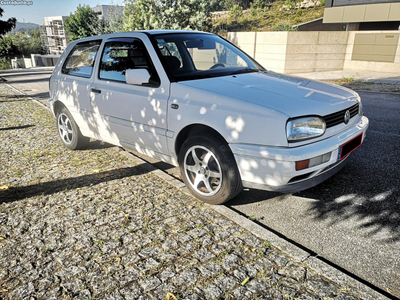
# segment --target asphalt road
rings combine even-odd
[[[347,166],[332,178],[315,187],[293,195],[286,195],[257,191],[244,191],[236,198],[228,203],[229,207],[254,219],[289,239],[311,250],[320,256],[380,288],[400,297],[400,124],[399,120],[400,104],[400,95],[359,92],[364,106],[364,114],[371,120],[365,143],[353,153]]]
[[[46,101],[49,97],[49,78],[51,75],[53,68],[39,68],[35,69],[24,69],[10,70],[0,71],[0,78],[5,79],[7,83],[30,96],[38,100]]]
[[[328,261],[383,290],[400,297],[400,124],[398,115],[400,110],[400,94],[365,93],[360,92],[364,106],[364,114],[371,120],[365,143],[350,156],[348,165],[339,173],[316,187],[294,195],[285,195],[255,190],[244,190],[239,196],[227,203],[227,206],[269,228],[291,241],[314,252]],[[0,76],[16,88],[39,100],[48,99],[48,80],[51,70],[34,70],[0,71]],[[178,173],[167,164],[149,160],[153,164],[170,173]]]

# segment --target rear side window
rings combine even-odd
[[[99,73],[99,78],[105,80],[109,80],[121,82],[126,82],[125,74],[127,69],[147,69],[151,76],[149,85],[157,85],[160,81],[153,65],[143,43],[139,39],[125,38],[120,38],[118,39],[110,40],[105,44],[100,64]]]
[[[69,54],[64,64],[62,69],[62,73],[64,74],[82,77],[89,78],[91,77],[95,60],[99,47],[101,43],[101,40],[97,40],[95,41],[85,42],[75,45]]]

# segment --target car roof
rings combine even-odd
[[[99,39],[107,39],[115,37],[128,37],[132,34],[143,33],[141,34],[151,35],[166,34],[193,33],[200,34],[198,33],[205,34],[210,34],[212,33],[198,31],[184,30],[142,30],[138,31],[120,32],[94,36],[88,37],[76,40],[73,41],[73,43],[85,41],[87,41]]]

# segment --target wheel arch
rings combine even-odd
[[[58,100],[54,102],[53,107],[53,112],[56,117],[56,115],[58,110],[63,109],[61,108],[66,108],[69,112],[68,108],[60,101]]]
[[[185,141],[190,135],[194,135],[203,134],[206,132],[211,132],[218,136],[220,140],[224,142],[229,149],[230,149],[228,142],[226,140],[218,131],[211,127],[203,124],[191,124],[182,129],[178,134],[178,135],[175,141],[175,153],[177,157],[179,157],[179,153],[182,146]]]

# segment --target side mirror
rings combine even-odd
[[[129,84],[136,85],[140,85],[144,84],[149,83],[150,77],[151,77],[147,69],[127,69],[125,73],[126,83]]]

